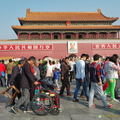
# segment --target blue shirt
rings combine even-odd
[[[85,75],[85,62],[82,60],[78,60],[76,63],[76,79],[81,79],[79,78],[84,79]]]
[[[54,79],[59,79],[59,73],[61,72],[57,71],[54,71]]]

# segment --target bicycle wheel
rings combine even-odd
[[[36,95],[35,95],[33,99],[32,100],[32,105],[31,105],[34,112],[39,115],[48,115],[46,114],[50,113],[52,106],[52,101],[51,97],[47,96],[46,94],[40,93]]]

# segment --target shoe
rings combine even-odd
[[[73,102],[78,102],[80,100],[77,99],[73,99]]]
[[[11,107],[11,111],[12,109],[14,113],[17,114],[19,113],[18,109],[17,109],[13,107]]]
[[[112,99],[111,103],[112,102],[118,102],[120,101],[116,99]]]
[[[27,110],[25,110],[22,112],[27,113],[32,113],[34,111],[30,110],[25,111]]]
[[[62,95],[59,94],[60,97],[64,97],[66,96]]]
[[[14,100],[11,104],[11,106],[14,106],[15,104]]]
[[[111,104],[107,104],[109,105],[105,106],[105,108],[110,108],[114,106]]]
[[[115,97],[115,99],[120,99],[120,97],[116,96],[118,97]]]
[[[62,109],[60,108],[58,108],[59,112],[62,112]]]
[[[95,98],[97,98],[97,95],[94,95]]]
[[[70,97],[74,95],[70,94],[66,95],[69,96],[70,96]]]
[[[23,112],[25,113],[29,113],[34,112],[29,108],[25,108]]]
[[[92,108],[95,108],[97,106],[93,104],[88,107]]]
[[[81,95],[80,98],[85,98],[86,96],[85,95]]]

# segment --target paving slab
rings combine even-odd
[[[61,97],[60,100],[61,107],[60,107],[62,110],[59,115],[53,115],[49,114],[45,116],[40,116],[35,114],[34,112],[30,113],[23,113],[22,109],[20,109],[20,114],[14,114],[10,106],[7,106],[9,99],[6,95],[1,95],[0,98],[0,120],[120,120],[120,103],[113,103],[113,108],[107,109],[104,108],[102,102],[99,98],[99,97],[93,99],[95,100],[94,103],[97,107],[95,108],[88,108],[88,100],[87,102],[86,98],[80,98],[80,90],[78,96],[79,102],[73,102],[73,97],[70,97],[66,96],[66,92],[64,92],[65,97]],[[73,95],[75,88],[75,81],[73,81],[73,83],[71,85],[71,92]],[[108,95],[107,100],[110,104],[111,102],[110,97]],[[0,87],[0,92],[1,92],[7,88]],[[58,90],[57,92],[59,92]]]

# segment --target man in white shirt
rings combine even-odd
[[[74,72],[74,68],[75,62],[74,63],[73,58],[70,58],[70,59],[69,63],[71,68],[70,73],[70,85],[72,82]]]

